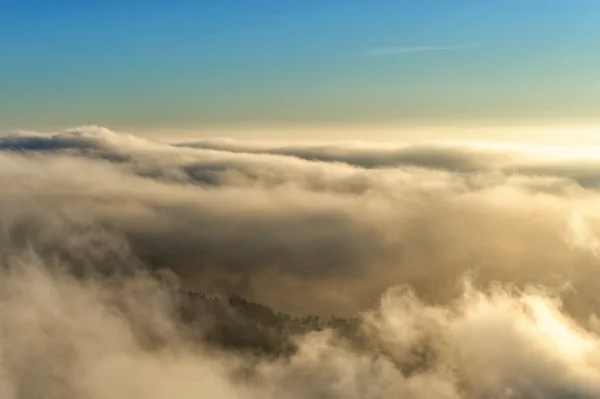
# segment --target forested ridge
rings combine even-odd
[[[295,316],[275,311],[268,306],[250,301],[237,295],[223,296],[212,296],[200,292],[188,291],[179,293],[177,317],[191,337],[225,349],[265,355],[279,356],[293,353],[295,349],[294,339],[308,333],[330,329],[341,339],[345,339],[357,344],[361,338],[359,318],[344,318],[333,316],[326,318],[315,315]]]

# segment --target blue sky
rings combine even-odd
[[[0,0],[0,129],[51,129],[88,123],[100,124],[117,129],[190,129],[221,126],[270,125],[307,126],[333,124],[353,126],[389,125],[534,124],[597,124],[600,91],[600,2],[593,0],[462,0],[360,1],[356,0],[250,1],[245,0],[155,1]]]

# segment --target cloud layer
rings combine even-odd
[[[364,144],[288,145],[211,140],[169,145],[90,126],[49,135],[24,133],[0,137],[0,236],[2,272],[0,387],[8,398],[59,397],[135,398],[196,397],[199,392],[218,398],[351,398],[405,397],[410,398],[528,398],[597,397],[600,392],[596,309],[600,285],[598,188],[600,159],[593,154],[543,151],[534,148],[435,143],[391,148]],[[287,360],[253,362],[189,345],[169,317],[171,300],[146,272],[166,269],[175,273],[187,288],[238,294],[292,313],[351,314],[363,312],[364,327],[377,351],[350,349],[328,331],[299,338],[299,352]],[[149,350],[144,342],[147,335],[166,343],[160,350]],[[236,377],[238,368],[251,367],[253,377]]]
[[[78,242],[86,235],[107,235],[128,248],[135,261],[153,269],[173,269],[190,287],[230,291],[295,312],[353,313],[374,304],[382,291],[396,283],[408,283],[430,300],[441,300],[455,292],[456,282],[465,272],[476,271],[482,282],[498,280],[513,283],[574,284],[579,297],[595,298],[597,265],[596,252],[597,213],[595,206],[600,158],[563,159],[548,154],[512,148],[451,144],[426,144],[391,148],[352,144],[269,146],[265,144],[228,141],[204,141],[174,145],[158,143],[96,127],[83,127],[52,135],[17,135],[0,137],[2,197],[3,245],[21,250],[32,247],[36,252],[89,262],[91,248]]]

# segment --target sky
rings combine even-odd
[[[597,107],[600,102],[600,2],[593,0],[500,0],[344,1],[322,0],[288,1],[262,0],[144,1],[0,0],[0,130],[56,130],[84,124],[95,124],[132,132],[199,132],[205,135],[273,130],[270,138],[287,139],[312,129],[318,138],[329,132],[331,138],[368,138],[377,137],[401,140],[426,128],[431,137],[444,137],[444,128],[479,133],[484,126],[490,137],[502,136],[509,126],[516,132],[525,127],[578,130],[583,137],[594,136],[600,121]]]

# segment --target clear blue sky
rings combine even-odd
[[[86,123],[100,124],[117,129],[167,129],[252,124],[291,124],[299,126],[332,123],[364,125],[375,124],[451,124],[488,122],[511,123],[598,123],[600,106],[600,2],[596,0],[377,0],[267,0],[205,0],[191,1],[85,0],[0,0],[0,129],[49,129]]]

